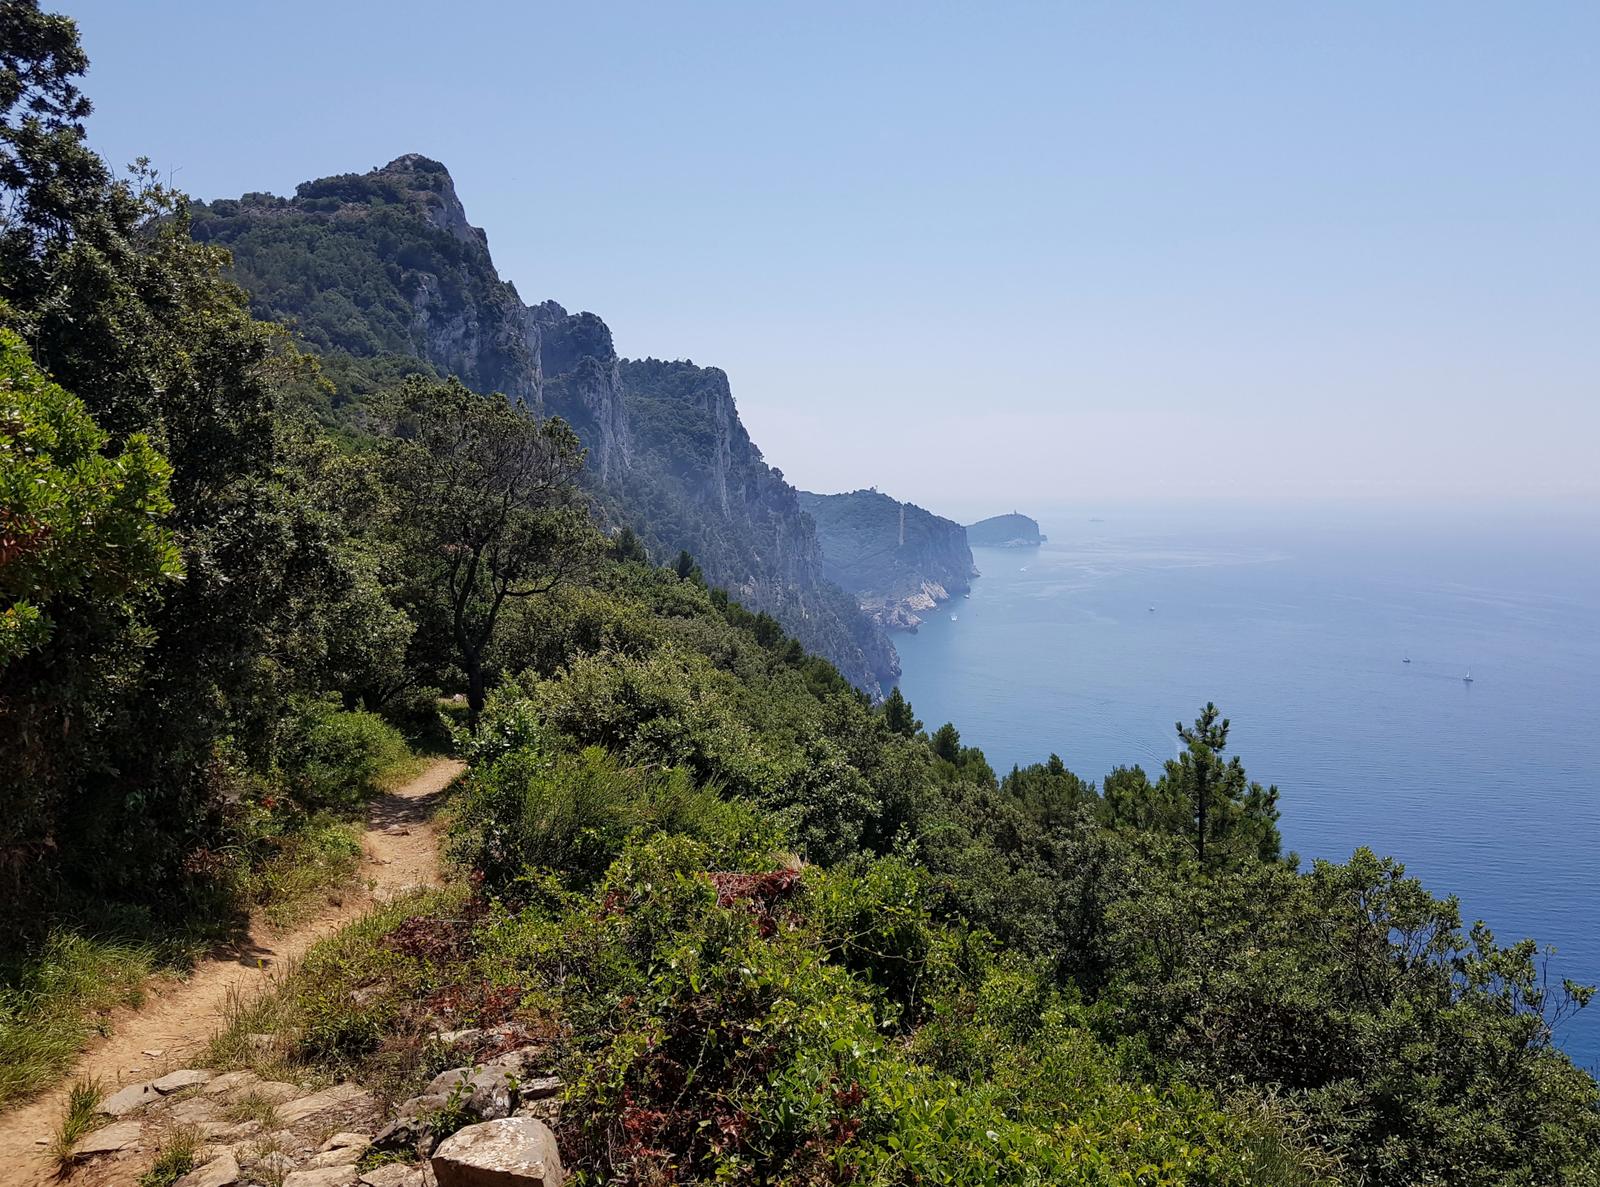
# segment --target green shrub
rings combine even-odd
[[[635,833],[676,833],[702,840],[708,847],[709,861],[724,866],[763,859],[782,843],[778,831],[747,806],[696,786],[685,770],[625,764],[596,746],[576,754],[552,753],[527,744],[474,771],[460,799],[452,854],[457,861],[482,875],[484,887],[493,894],[508,894],[525,875],[548,869],[572,887],[586,887],[600,878]]]
[[[305,700],[289,724],[281,764],[291,788],[310,807],[351,807],[385,790],[389,783],[408,772],[415,760],[400,731],[373,713],[341,710],[327,700]]]

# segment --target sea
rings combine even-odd
[[[1184,507],[1146,508],[1067,508],[1036,515],[1049,539],[1041,547],[972,550],[980,574],[971,591],[928,614],[917,633],[896,636],[903,667],[900,688],[930,730],[948,720],[1002,772],[1056,753],[1079,775],[1097,781],[1117,765],[1140,763],[1154,776],[1178,751],[1176,728],[1213,700],[1232,723],[1230,746],[1252,778],[1280,788],[1284,844],[1303,859],[1346,860],[1359,845],[1396,857],[1435,894],[1457,894],[1465,921],[1485,920],[1502,943],[1528,936],[1555,949],[1551,975],[1600,985],[1600,515],[1574,510]],[[1599,1000],[1557,1030],[1557,1040],[1579,1065],[1600,1073]]]

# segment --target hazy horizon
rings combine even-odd
[[[378,24],[364,7],[283,3],[265,20],[257,11],[73,0],[90,58],[91,143],[116,164],[142,154],[198,198],[290,190],[305,178],[370,168],[411,150],[444,160],[503,273],[529,302],[549,298],[605,317],[624,356],[686,357],[727,370],[751,436],[795,485],[824,492],[872,486],[935,509],[1126,499],[1352,500],[1385,503],[1579,502],[1600,493],[1591,445],[1600,435],[1600,160],[1581,149],[1600,100],[1600,8],[1570,3],[1527,14],[1481,5],[1147,8],[1100,4],[1001,11],[947,7],[513,6],[392,4]]]

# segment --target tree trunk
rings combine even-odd
[[[484,677],[480,655],[474,653],[463,655],[463,665],[467,675],[468,729],[473,735],[477,733],[479,720],[486,698]]]

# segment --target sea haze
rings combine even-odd
[[[1144,511],[1069,511],[1039,517],[1050,540],[1037,550],[973,549],[981,573],[971,595],[933,613],[917,635],[898,637],[904,672],[899,685],[930,729],[950,719],[999,771],[1058,752],[1073,770],[1097,781],[1118,764],[1140,763],[1154,775],[1177,751],[1174,727],[1212,699],[1232,721],[1231,745],[1253,778],[1280,787],[1284,844],[1304,858],[1346,859],[1362,844],[1398,858],[1436,894],[1457,893],[1465,920],[1485,919],[1502,942],[1529,936],[1559,949],[1551,974],[1600,983],[1600,667],[1600,519],[1570,513],[1394,516],[1373,512]],[[1581,1065],[1600,1067],[1599,1003],[1559,1030],[1558,1039]]]

